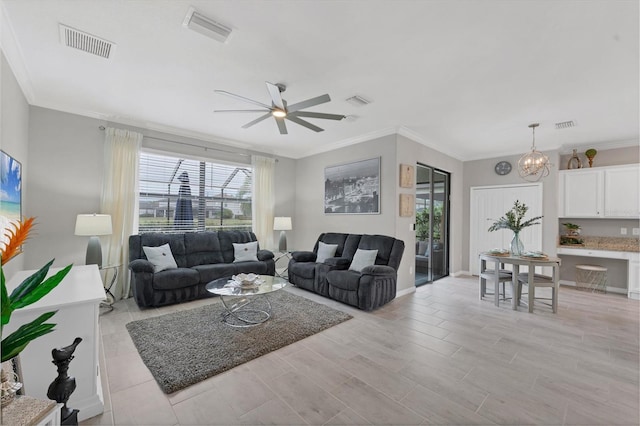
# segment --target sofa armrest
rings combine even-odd
[[[295,251],[291,253],[292,258],[297,262],[315,262],[317,255],[316,253],[309,251]]]
[[[351,260],[347,258],[337,257],[332,257],[334,258],[329,258],[325,259],[324,263],[331,266],[333,270],[347,270],[351,262]]]
[[[153,264],[147,260],[143,259],[137,259],[129,263],[129,269],[134,273],[144,273],[142,272],[154,273],[155,269]]]
[[[361,273],[364,275],[387,275],[396,276],[398,272],[393,268],[389,266],[383,265],[370,265],[372,266],[367,266],[362,269]]]
[[[266,250],[262,249],[257,252],[257,257],[259,261],[264,261],[275,258],[274,257],[274,253],[268,250]]]

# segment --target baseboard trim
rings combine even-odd
[[[454,273],[450,275],[454,277],[467,276],[472,276],[471,272],[469,271],[462,270],[460,271],[454,272]]]
[[[606,291],[610,293],[623,294],[627,295],[627,290],[624,288],[615,287],[607,286]],[[575,287],[576,283],[573,281],[563,280],[559,280],[559,284],[562,285]],[[630,299],[635,297],[632,297],[630,293],[629,295]],[[640,292],[637,297],[640,298]]]
[[[396,293],[396,297],[401,297],[415,292],[416,290],[415,286],[406,289],[397,291]]]

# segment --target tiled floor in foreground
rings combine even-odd
[[[292,287],[289,291],[351,313],[353,319],[176,393],[165,396],[141,360],[124,326],[128,321],[217,302],[214,298],[162,308],[141,311],[131,299],[117,303],[113,312],[101,316],[103,352],[102,368],[105,393],[105,413],[82,424],[193,425],[273,424],[278,425],[336,425],[361,424],[408,425],[432,424],[451,425],[491,424],[586,425],[639,425],[639,303],[619,295],[586,293],[562,287],[558,314],[553,315],[547,306],[537,305],[534,314],[511,310],[508,302],[495,307],[491,299],[477,300],[477,278],[444,278],[369,314]]]

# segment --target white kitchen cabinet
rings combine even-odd
[[[613,167],[604,169],[604,195],[605,217],[624,218],[635,218],[640,217],[640,165],[631,165],[629,166]]]
[[[13,312],[9,323],[4,328],[3,333],[9,333],[46,312],[58,311],[48,322],[57,324],[54,331],[32,341],[20,354],[20,360],[25,394],[30,396],[46,400],[48,387],[57,376],[56,366],[52,363],[52,349],[70,345],[77,336],[83,339],[76,349],[73,359],[70,364],[68,374],[75,377],[77,387],[68,402],[68,406],[80,410],[77,418],[81,421],[102,413],[104,408],[101,380],[99,374],[99,303],[105,299],[105,292],[97,265],[74,266],[59,285],[37,302]],[[9,294],[26,278],[37,271],[22,271],[15,274],[6,284]],[[50,268],[49,276],[61,269],[62,268]]]
[[[564,218],[640,218],[640,201],[639,197],[640,185],[640,164],[583,169],[565,170],[559,171],[558,203],[559,209],[559,217]]]

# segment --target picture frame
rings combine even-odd
[[[326,167],[324,171],[324,183],[325,187],[324,204],[324,214],[380,214],[380,173],[381,157],[368,159]]]
[[[22,164],[3,150],[0,150],[0,229],[2,230],[0,236],[0,244],[4,244],[8,241],[8,237],[6,236],[4,231],[9,228],[11,223],[18,223],[22,218]]]
[[[402,217],[409,217],[414,216],[415,198],[414,194],[400,194],[399,205],[399,215]]]
[[[413,165],[404,164],[400,164],[400,187],[405,188],[413,188],[414,184],[414,178],[415,174]]]

